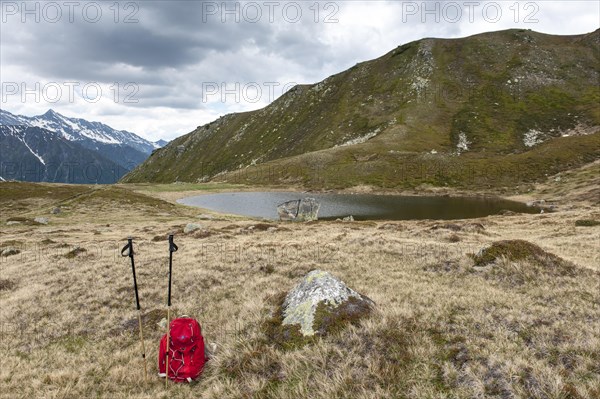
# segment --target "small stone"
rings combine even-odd
[[[341,220],[344,222],[354,222],[354,219],[352,215],[345,217]]]
[[[7,225],[8,225],[8,226],[21,224],[21,222],[17,221],[9,221],[5,224]]]
[[[533,200],[535,201],[530,201],[525,204],[529,207],[531,207],[541,206],[545,205],[546,201],[544,200]]]
[[[49,221],[48,218],[44,217],[38,217],[34,218],[34,221],[40,224],[44,224],[44,225],[48,224]]]
[[[184,229],[184,233],[187,234],[203,228],[203,226],[199,224],[193,223],[188,223],[185,227]]]
[[[217,350],[217,344],[215,343],[207,343],[207,345],[205,347],[205,354],[208,359],[210,359],[214,358],[215,355]]]
[[[201,214],[195,217],[199,218],[197,219],[204,220],[213,220],[214,218],[214,216],[207,214]]]
[[[60,214],[61,212],[61,208],[59,207],[54,208],[51,212],[51,213],[55,215],[57,214]]]

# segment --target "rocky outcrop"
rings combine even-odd
[[[313,198],[304,198],[304,199],[289,201],[282,204],[278,205],[277,209],[280,220],[285,221],[310,221],[317,220],[320,206],[320,203]]]

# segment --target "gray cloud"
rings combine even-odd
[[[423,2],[374,1],[320,2],[288,2],[270,3],[259,1],[161,1],[119,2],[119,14],[115,15],[114,2],[82,2],[76,9],[73,22],[68,21],[67,8],[62,1],[55,1],[62,9],[62,18],[54,24],[41,18],[38,24],[30,15],[24,24],[20,9],[13,13],[15,5],[21,8],[25,2],[1,0],[2,20],[0,27],[0,79],[4,82],[99,82],[107,85],[134,82],[140,90],[136,93],[137,103],[60,104],[62,112],[85,118],[88,111],[101,120],[103,115],[121,127],[144,134],[143,128],[165,129],[164,113],[154,112],[159,108],[179,119],[164,136],[171,138],[207,121],[196,118],[211,118],[224,111],[247,110],[265,105],[264,101],[254,104],[223,104],[217,99],[211,103],[202,100],[205,83],[243,85],[251,82],[308,83],[317,81],[362,61],[380,56],[397,46],[424,37],[455,37],[519,26],[552,33],[583,33],[597,28],[598,3],[594,2],[519,2],[522,8],[527,3],[537,4],[537,23],[525,24],[523,20],[531,10],[521,9],[518,20],[506,8],[502,20],[491,22],[480,17],[484,1],[476,11],[476,21],[470,22],[464,2],[439,1],[439,10],[452,3],[459,4],[463,13],[461,21],[436,20],[421,9]],[[13,111],[37,109],[42,112],[53,104],[22,104],[15,97],[1,105]],[[89,4],[102,6],[102,18],[94,23],[83,17],[82,9]],[[32,1],[27,6],[43,8],[45,3]],[[160,115],[161,123],[152,124],[147,121]],[[125,23],[127,15],[137,22]],[[239,10],[237,16],[224,10]],[[301,15],[296,14],[297,5],[301,5]],[[161,135],[158,130],[149,135]]]

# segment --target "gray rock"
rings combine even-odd
[[[7,225],[8,225],[8,226],[21,224],[21,222],[17,221],[9,221],[5,224]]]
[[[345,217],[341,220],[344,222],[354,222],[354,219],[352,215]]]
[[[48,224],[49,221],[48,218],[44,217],[36,217],[35,219],[34,217],[34,221],[40,224]]]
[[[188,223],[185,227],[184,229],[184,233],[187,234],[203,228],[203,226],[199,224],[193,223]]]
[[[487,245],[483,247],[479,249],[480,250],[476,253],[476,257],[480,258],[481,257],[482,257],[487,250],[492,246],[489,245]]]
[[[302,281],[287,294],[282,307],[284,317],[281,325],[299,325],[301,335],[306,336],[312,336],[316,333],[322,334],[327,332],[328,327],[335,324],[337,316],[344,316],[340,319],[355,319],[371,312],[374,307],[373,301],[349,288],[343,282],[327,272],[319,270],[314,270],[307,274]],[[315,315],[319,307],[326,315],[319,315],[321,324],[315,327]]]
[[[542,199],[543,200],[536,200],[527,202],[526,205],[530,207],[539,206],[537,207],[542,206],[546,204],[546,201]]]
[[[51,212],[51,213],[55,215],[57,214],[60,214],[61,212],[61,208],[59,207],[54,208]]]
[[[214,216],[207,214],[201,214],[195,217],[199,218],[197,219],[204,220],[213,220],[214,218]]]
[[[7,248],[1,251],[1,256],[6,257],[19,254],[21,251],[18,249],[10,247]]]
[[[282,204],[278,205],[277,209],[280,220],[285,221],[309,221],[318,220],[318,214],[320,206],[320,203],[313,198],[304,198],[304,199],[288,201]]]

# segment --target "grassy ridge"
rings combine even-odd
[[[452,40],[426,39],[404,45],[377,59],[365,62],[316,84],[296,86],[264,109],[225,116],[173,141],[125,177],[123,182],[201,182],[254,165],[292,165],[296,169],[306,169],[304,162],[312,160],[327,164],[343,165],[353,172],[336,178],[342,187],[358,183],[402,187],[406,182],[389,172],[427,158],[426,154],[434,150],[443,158],[450,159],[462,168],[482,170],[500,162],[498,156],[511,156],[510,163],[519,159],[540,170],[523,170],[524,176],[535,178],[545,174],[547,165],[560,162],[552,168],[559,170],[581,163],[572,151],[598,141],[574,136],[597,132],[600,122],[598,77],[600,73],[597,32],[586,36],[554,36],[523,30],[508,30]],[[414,183],[465,184],[464,179],[426,179]],[[355,168],[349,165],[366,157],[378,159],[367,166]],[[290,177],[312,187],[316,183],[301,173]],[[565,146],[570,156],[556,156],[554,147]],[[587,148],[580,156],[587,159],[597,157],[597,153]],[[555,144],[550,144],[565,133],[573,137]],[[527,134],[534,135],[534,145],[526,146]],[[458,150],[463,140],[468,149]],[[501,180],[493,178],[488,184],[497,184]]]
[[[506,155],[463,154],[459,156],[449,156],[441,154],[384,153],[380,155],[376,144],[370,143],[360,148],[349,148],[340,149],[333,155],[325,151],[279,160],[247,168],[221,176],[217,179],[233,183],[272,185],[292,183],[318,188],[344,188],[364,184],[392,188],[410,188],[425,184],[463,188],[475,188],[502,187],[534,182],[563,171],[586,164],[600,158],[600,133],[586,136],[558,138],[543,144],[531,151]]]

